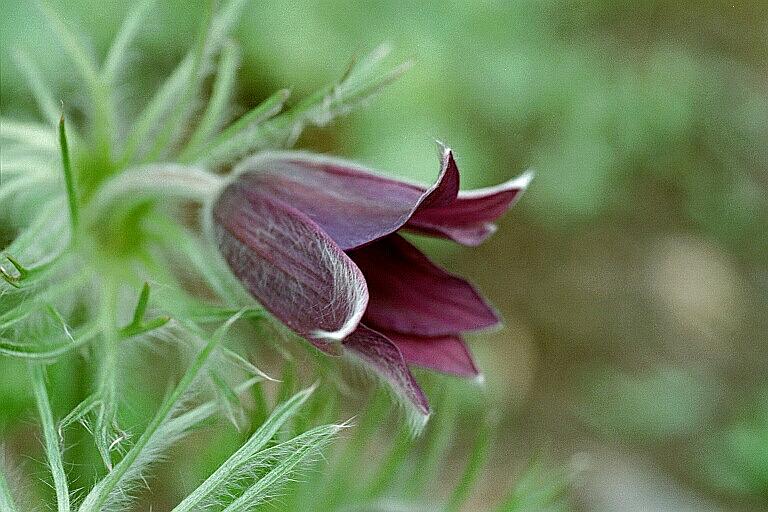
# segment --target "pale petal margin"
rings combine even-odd
[[[349,252],[350,257],[362,271],[367,283],[370,297],[364,320],[366,324],[378,329],[422,336],[440,336],[495,327],[501,322],[495,311],[469,282],[442,269],[425,256],[422,252],[399,235],[395,234]]]
[[[534,175],[532,170],[497,186],[468,191],[461,191],[451,204],[429,205],[421,205],[414,213],[404,227],[410,231],[449,239],[463,245],[476,246],[480,244],[496,231],[495,221],[509,209],[519,199],[530,183]]]
[[[404,225],[421,205],[439,207],[447,206],[455,199],[459,189],[459,173],[450,149],[442,146],[441,168],[437,181],[429,188],[389,178],[347,161],[309,153],[297,152],[284,152],[262,153],[247,160],[235,169],[236,180],[246,188],[262,190],[299,210],[316,223],[331,237],[342,250],[350,250],[392,233]]]
[[[233,272],[255,299],[288,327],[321,347],[329,341],[340,341],[355,330],[366,308],[369,297],[364,278],[360,270],[323,230],[302,212],[278,198],[272,197],[269,191],[254,187],[244,188],[238,181],[224,189],[212,208],[214,233],[221,253]]]
[[[344,340],[345,353],[352,356],[376,372],[403,401],[411,415],[411,419],[415,430],[421,430],[428,420],[430,413],[427,398],[411,373],[401,352],[395,344],[384,335],[361,324],[353,333]]]

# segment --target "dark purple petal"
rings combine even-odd
[[[417,426],[423,426],[430,414],[427,398],[411,373],[402,354],[396,345],[385,336],[361,324],[354,332],[343,341],[345,353],[349,352],[372,369],[391,386],[394,390],[416,414]]]
[[[316,223],[344,250],[355,248],[392,233],[403,226],[420,204],[444,205],[455,198],[458,190],[458,171],[449,150],[445,149],[440,174],[436,183],[428,189],[382,176],[349,162],[300,152],[273,153],[259,155],[245,162],[235,172],[240,174],[239,180],[248,190],[257,189],[301,211]]]
[[[426,209],[437,207],[444,207],[453,203],[457,197],[460,187],[460,178],[459,171],[452,153],[451,149],[445,146],[441,143],[438,143],[441,151],[441,164],[439,176],[437,182],[431,187],[425,191],[425,195],[417,207],[416,212]]]
[[[357,327],[368,302],[368,294],[363,274],[346,254],[313,222],[304,214],[281,200],[271,197],[268,191],[252,188],[246,190],[236,182],[225,189],[213,207],[214,232],[221,252],[233,272],[259,303],[294,331],[321,346],[330,341],[343,339]]]
[[[349,255],[362,271],[368,285],[370,298],[365,317],[366,324],[378,329],[422,336],[440,336],[491,327],[499,324],[499,318],[493,309],[467,281],[451,274],[436,265],[416,248],[399,235],[391,235],[368,245],[351,251]]]
[[[455,200],[449,204],[421,205],[408,221],[405,227],[412,231],[450,239],[462,244],[472,246],[478,245],[495,232],[496,228],[493,222],[506,212],[520,196],[532,179],[533,174],[529,172],[498,186],[470,191],[460,192]]]
[[[394,333],[386,333],[386,335],[400,350],[407,363],[467,378],[479,378],[481,375],[475,364],[471,354],[466,344],[460,336],[454,335],[435,337],[419,337]]]

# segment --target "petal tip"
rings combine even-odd
[[[414,436],[419,436],[421,434],[428,423],[431,416],[431,412],[429,409],[423,410],[415,410],[409,409],[409,424],[411,431]]]
[[[489,316],[489,321],[487,325],[466,332],[481,333],[493,333],[501,331],[504,327],[504,323],[503,319],[498,312],[492,305],[488,305],[490,312],[495,316],[495,320],[491,321]]]
[[[320,329],[316,329],[311,332],[311,338],[333,342],[340,342],[356,330],[367,308],[368,298],[367,288],[360,291],[360,295],[354,298],[356,300],[354,309],[345,322],[340,328],[334,331],[329,331]]]
[[[436,143],[440,158],[446,158],[448,154],[452,153],[452,149],[446,144],[442,141],[438,139],[435,139],[435,143]]]
[[[522,174],[516,178],[512,179],[509,183],[510,188],[518,188],[524,191],[528,187],[535,176],[535,170],[529,169]]]
[[[355,328],[359,319],[353,324],[350,319],[347,323],[338,330],[334,331],[328,331],[317,329],[311,332],[310,336],[314,339],[332,342],[339,342],[341,341],[354,331]]]
[[[365,373],[377,378],[386,385],[385,389],[389,390],[396,402],[401,405],[413,434],[417,436],[429,420],[430,412],[429,404],[426,396],[411,372],[399,348],[387,337],[361,324],[344,342],[345,353],[354,361],[373,371]]]
[[[505,210],[517,201],[530,184],[535,176],[535,170],[529,169],[522,174],[505,182],[494,186],[471,190],[461,191],[459,195],[459,199],[481,199],[507,192],[517,192],[506,205],[504,209]]]

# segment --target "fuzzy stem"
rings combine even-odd
[[[157,164],[127,170],[108,181],[99,191],[93,201],[92,209],[95,213],[95,218],[100,218],[116,199],[133,196],[166,198],[172,196],[204,203],[215,196],[223,183],[223,178],[196,167],[191,167],[174,164]]]
[[[100,348],[103,354],[99,367],[99,375],[98,392],[101,399],[101,406],[98,412],[96,423],[96,445],[106,467],[110,470],[112,469],[112,461],[109,448],[112,442],[111,434],[117,415],[117,395],[116,391],[117,369],[117,341],[119,337],[117,331],[117,300],[118,288],[116,283],[113,279],[107,278],[104,284],[104,293],[102,299],[102,316],[103,324],[107,327],[103,332],[103,342]]]
[[[55,426],[46,387],[44,365],[32,364],[29,368],[35,397],[43,431],[46,453],[52,474],[57,498],[58,512],[70,512],[69,494],[66,477],[63,467],[58,435]]]
[[[126,473],[141,454],[155,434],[171,414],[175,405],[190,387],[200,371],[205,365],[208,359],[221,340],[220,336],[213,335],[211,339],[198,354],[177,385],[170,397],[164,401],[149,424],[135,444],[109,474],[104,477],[91,491],[81,505],[79,512],[97,512],[102,510],[110,495],[119,484]]]

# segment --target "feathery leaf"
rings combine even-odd
[[[46,455],[53,478],[59,512],[70,512],[70,499],[66,475],[63,468],[61,449],[51,410],[45,381],[46,377],[44,365],[32,364],[29,369],[34,393],[43,433]]]
[[[101,70],[101,74],[105,83],[110,84],[114,83],[121,68],[124,65],[129,46],[133,41],[156,0],[140,0],[134,7],[123,22],[117,35],[113,41]]]

